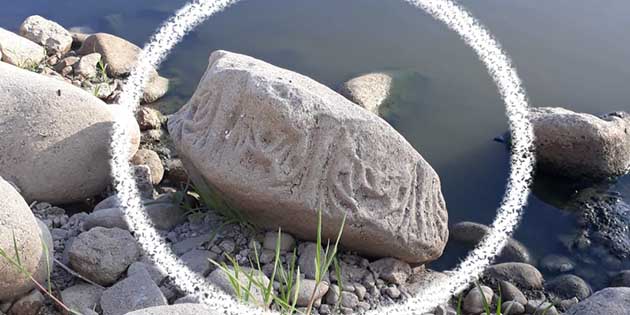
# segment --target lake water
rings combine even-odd
[[[452,32],[425,14],[400,1],[370,0],[247,0],[218,15],[195,30],[173,52],[159,71],[171,79],[171,91],[159,106],[168,111],[179,107],[190,97],[206,67],[209,53],[219,48],[250,55],[309,76],[333,88],[360,73],[383,70],[415,70],[425,78],[410,94],[414,96],[401,104],[398,112],[386,119],[408,139],[440,174],[451,223],[467,220],[490,224],[502,195],[509,166],[506,148],[491,139],[507,130],[503,104],[489,76],[472,51]],[[523,81],[533,106],[558,106],[596,114],[619,110],[630,111],[630,31],[630,3],[626,0],[609,0],[604,4],[591,0],[509,1],[494,0],[478,1],[459,1],[490,29],[511,56]],[[21,0],[4,5],[0,13],[0,26],[15,31],[28,15],[40,14],[67,27],[81,26],[118,35],[142,46],[159,24],[186,2],[182,0]],[[574,190],[573,185],[539,180],[535,194],[531,197],[522,222],[515,236],[538,258],[550,253],[569,254],[558,238],[576,229],[576,214],[558,208]],[[444,257],[432,266],[439,269],[453,266],[465,251],[450,245]],[[611,187],[630,203],[630,177],[626,176]],[[601,271],[602,266],[585,264],[581,275]]]

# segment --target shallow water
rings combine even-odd
[[[507,129],[503,105],[487,73],[472,51],[452,32],[423,13],[400,1],[368,0],[280,0],[256,1],[244,1],[202,25],[174,50],[160,72],[171,79],[171,89],[167,98],[159,103],[162,108],[171,111],[182,105],[192,93],[206,66],[209,53],[219,48],[247,54],[307,75],[333,88],[357,74],[382,70],[415,70],[425,78],[387,120],[409,140],[435,168],[440,175],[452,223],[467,220],[490,224],[502,195],[509,166],[508,153],[502,145],[491,140]],[[459,1],[494,33],[514,60],[533,106],[561,106],[577,111],[600,113],[618,110],[630,111],[628,83],[630,79],[630,21],[630,1],[610,0],[604,5],[589,0],[513,1],[488,0],[484,1]],[[0,26],[15,30],[28,15],[41,14],[67,27],[81,26],[122,36],[141,46],[160,23],[186,1],[180,0],[61,0],[22,0],[0,10]],[[559,237],[576,229],[575,212],[560,209],[574,191],[573,184],[539,180],[516,235],[538,258],[550,253],[569,254]],[[450,245],[443,258],[434,264],[435,268],[450,268],[466,251]],[[613,186],[630,204],[630,177],[626,176]],[[601,270],[601,266],[588,265],[582,268]],[[605,267],[610,271],[620,267]]]

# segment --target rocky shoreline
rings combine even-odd
[[[448,216],[437,173],[408,142],[376,114],[394,111],[399,91],[392,88],[421,78],[415,73],[372,73],[349,81],[340,91],[345,97],[307,77],[243,55],[220,51],[211,54],[208,69],[191,100],[177,113],[168,117],[145,105],[129,123],[133,151],[129,154],[149,217],[182,262],[222,290],[236,296],[225,271],[210,262],[230,263],[229,258],[248,269],[255,260],[262,264],[258,274],[278,292],[282,282],[274,276],[276,244],[281,244],[278,260],[288,267],[295,252],[302,280],[294,302],[298,312],[304,313],[314,296],[313,314],[354,314],[405,301],[428,282],[447,275],[429,268],[442,254],[447,241],[473,247],[488,233],[489,227],[473,222],[447,223]],[[0,153],[0,223],[0,248],[11,253],[14,234],[24,267],[46,288],[48,263],[53,265],[50,273],[51,295],[80,314],[128,315],[212,313],[194,297],[181,291],[143,252],[129,228],[110,183],[109,168],[109,136],[118,97],[140,49],[115,35],[74,33],[40,16],[27,17],[17,34],[0,28]],[[586,197],[577,198],[575,207],[583,210],[584,234],[566,240],[569,251],[597,253],[598,261],[586,256],[578,262],[563,255],[550,255],[537,260],[519,240],[511,239],[494,265],[488,268],[478,285],[461,294],[463,314],[484,314],[484,300],[495,308],[500,299],[504,314],[630,314],[630,275],[627,221],[628,204]],[[564,176],[597,180],[626,174],[630,168],[630,117],[624,112],[599,117],[551,107],[532,110],[541,170]],[[65,315],[63,308],[6,261],[0,259],[0,315]],[[322,285],[316,282],[317,208],[323,209],[323,238],[333,240],[348,212],[338,256],[340,274],[328,269]],[[155,71],[143,95],[143,103],[151,103],[166,95],[169,82]],[[614,265],[620,272],[600,278],[579,268],[603,263]],[[201,183],[211,184],[220,193],[221,203],[205,203]],[[432,314],[455,314],[459,296],[435,310]],[[219,205],[226,203],[248,221],[229,220]],[[252,292],[254,301],[262,301],[261,292]],[[603,253],[600,243],[613,250]],[[276,227],[284,229],[279,241]],[[594,282],[603,289],[593,293]],[[280,309],[277,301],[267,307]]]

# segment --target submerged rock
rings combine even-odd
[[[262,227],[273,229],[278,227],[303,239],[313,239],[316,235],[318,208],[323,210],[324,238],[335,239],[343,215],[348,215],[341,243],[346,247],[369,255],[395,257],[409,262],[420,263],[434,260],[441,255],[448,237],[446,205],[442,196],[439,177],[433,169],[411,145],[385,121],[357,107],[340,95],[307,77],[268,64],[250,57],[218,50],[211,55],[209,67],[191,100],[177,113],[170,117],[168,125],[175,144],[191,175],[198,174],[224,198],[226,202]]]
[[[598,179],[622,175],[627,173],[630,169],[630,119],[630,115],[626,113],[613,113],[600,117],[583,113],[577,113],[561,108],[543,108],[531,108],[530,118],[536,135],[535,144],[538,165],[541,170],[561,176],[573,178],[589,178]]]
[[[2,63],[0,63],[0,88],[4,91],[0,96],[0,175],[15,183],[21,189],[23,197],[29,202],[35,200],[56,203],[66,203],[75,202],[100,194],[111,183],[110,170],[110,146],[114,115],[122,108],[106,104],[75,86]],[[132,116],[128,115],[126,125],[129,131],[130,157],[136,152],[140,138],[139,127]]]

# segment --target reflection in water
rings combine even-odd
[[[181,42],[159,72],[171,79],[171,88],[167,97],[154,105],[168,113],[176,110],[190,97],[206,67],[210,51],[224,49],[250,55],[309,76],[333,88],[357,74],[385,70],[403,70],[422,75],[397,85],[391,111],[385,118],[409,140],[440,174],[451,223],[466,220],[491,223],[502,195],[509,166],[509,155],[503,146],[491,140],[507,129],[503,105],[490,78],[471,50],[454,34],[427,16],[400,1],[364,0],[319,0],[315,1],[268,0],[264,1],[244,1],[201,26]],[[630,22],[624,13],[630,9],[630,1],[610,0],[605,7],[588,0],[533,2],[526,0],[501,1],[497,0],[479,1],[461,0],[462,4],[471,10],[499,39],[513,58],[534,106],[563,106],[573,110],[597,113],[625,110],[629,111],[627,83],[630,79],[628,63],[630,52]],[[83,26],[121,36],[141,45],[164,19],[187,1],[183,0],[68,0],[52,2],[48,0],[21,0],[19,5],[5,6],[0,12],[0,26],[15,30],[28,15],[40,14],[57,21],[66,27]],[[567,255],[580,262],[580,274],[598,274],[602,266],[608,270],[619,268],[612,260],[600,266],[601,257],[592,260],[591,255],[604,256],[596,244],[586,255],[567,246],[568,239],[575,240],[584,229],[579,221],[580,211],[567,206],[585,187],[581,184],[538,175],[532,196],[515,237],[526,245],[537,258],[553,253]],[[436,267],[449,267],[467,252],[451,245]],[[630,199],[630,178],[626,177],[602,190],[619,192],[627,204]]]

